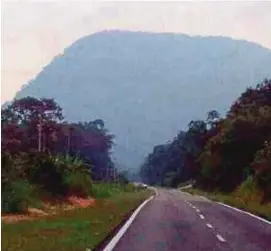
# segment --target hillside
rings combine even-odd
[[[66,49],[63,54],[55,58],[27,85],[17,93],[16,98],[28,96],[55,98],[64,110],[65,117],[71,121],[93,120],[99,118],[103,119],[112,133],[116,135],[115,157],[125,165],[133,167],[142,162],[144,157],[154,146],[174,137],[179,130],[186,128],[188,120],[205,118],[208,111],[214,108],[223,114],[231,104],[247,86],[254,86],[265,78],[271,78],[271,51],[256,44],[244,41],[221,37],[194,37],[181,34],[160,34],[140,32],[112,31],[106,31],[82,38]]]

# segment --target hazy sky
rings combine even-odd
[[[54,56],[60,53],[73,42],[81,37],[106,29],[115,29],[160,32],[177,32],[195,35],[218,35],[253,41],[271,49],[271,1],[240,2],[228,1],[220,2],[216,1],[212,2],[195,1],[185,2],[138,2],[122,1],[118,2],[92,1],[36,1],[7,1],[2,1],[2,69],[1,103],[11,99],[18,90],[38,73],[51,61]]]

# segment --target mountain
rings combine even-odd
[[[179,130],[184,130],[191,119],[204,119],[208,111],[215,108],[223,114],[233,101],[244,91],[247,86],[254,86],[265,78],[271,78],[271,51],[257,44],[245,41],[222,37],[209,37],[191,36],[180,34],[115,31],[105,31],[82,38],[66,48],[63,54],[56,57],[32,80],[17,93],[16,98],[20,98],[28,95],[36,97],[53,97],[63,107],[66,118],[71,121],[101,119],[105,121],[106,125],[116,136],[116,145],[114,150],[116,158],[126,166],[134,167],[140,164],[147,153],[151,151],[153,146],[162,143],[174,137]]]

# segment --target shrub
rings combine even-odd
[[[55,196],[77,195],[87,197],[91,192],[91,178],[90,173],[81,160],[76,158],[73,158],[69,156],[65,156],[57,155],[59,156],[48,155],[44,153],[39,153],[41,154],[36,154],[31,158],[30,163],[31,168],[29,168],[28,173],[28,177],[30,181],[38,185],[41,185],[45,191],[50,193]]]
[[[257,183],[253,177],[254,176],[249,176],[236,190],[233,195],[237,198],[241,198],[243,202],[244,201],[260,201],[261,197],[262,197],[262,193],[257,185]]]
[[[29,206],[35,206],[35,207],[39,206],[40,201],[39,201],[37,196],[36,193],[35,187],[31,185],[28,181],[24,180],[18,180],[4,186],[2,192],[1,203],[1,210],[4,212],[11,212],[13,213],[18,212],[22,212],[26,211]]]
[[[73,172],[67,173],[64,179],[65,186],[67,187],[67,194],[74,195],[82,197],[87,197],[91,195],[92,193],[92,182],[91,178],[89,174],[77,171]]]
[[[127,192],[132,192],[138,189],[132,184],[128,184],[124,186],[124,191]]]
[[[266,141],[265,144],[264,148],[258,151],[255,155],[254,161],[253,161],[251,165],[253,169],[255,172],[255,179],[257,183],[257,185],[261,188],[264,193],[263,197],[263,201],[271,200],[271,141]]]
[[[3,151],[1,155],[1,160],[2,166],[1,172],[2,176],[1,178],[2,188],[9,184],[15,180],[20,179],[25,179],[25,165],[26,167],[25,160],[25,155],[23,154],[13,155],[10,153],[6,151],[7,152]]]
[[[64,170],[61,170],[56,164],[53,156],[47,155],[43,153],[38,153],[40,154],[34,154],[36,155],[30,157],[29,163],[30,167],[28,170],[28,174],[27,175],[31,183],[38,184],[36,185],[41,185],[44,190],[55,195],[64,195],[67,189],[64,182]]]
[[[92,190],[92,195],[96,198],[107,198],[111,196],[112,192],[112,185],[110,188],[110,185],[105,183],[99,183],[101,184],[95,183],[93,183]]]

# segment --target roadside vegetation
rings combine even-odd
[[[146,183],[172,187],[184,186],[188,180],[195,180],[194,189],[189,188],[188,191],[202,193],[240,208],[245,209],[262,216],[270,219],[271,185],[271,80],[266,80],[254,87],[249,87],[230,107],[225,116],[221,116],[215,109],[209,112],[205,121],[201,120],[194,120],[189,123],[187,131],[180,131],[178,135],[169,143],[154,147],[153,152],[149,154],[141,168],[140,172],[142,178]]]
[[[3,108],[1,112],[1,142],[2,180],[1,178],[2,190],[1,209],[2,213],[18,213],[27,212],[30,207],[41,208],[45,202],[57,200],[65,200],[69,197],[74,196],[85,198],[99,196],[96,183],[101,182],[108,183],[117,182],[125,185],[128,181],[122,174],[118,173],[112,160],[110,153],[114,137],[105,127],[104,122],[100,119],[88,122],[69,123],[64,121],[61,107],[52,99],[38,99],[31,97],[27,97],[21,99],[15,100],[10,104]]]
[[[6,251],[44,251],[55,250],[64,251],[68,250],[73,251],[92,250],[104,240],[110,232],[120,224],[131,212],[135,208],[144,200],[150,196],[151,191],[143,189],[126,190],[119,187],[117,192],[115,192],[105,199],[97,199],[95,206],[80,208],[73,210],[61,211],[56,214],[31,221],[22,221],[11,224],[2,223],[2,249]],[[99,185],[100,189],[104,191],[109,189],[108,183],[104,188],[103,185]],[[104,193],[101,193],[102,197],[104,197]],[[111,188],[110,191],[115,190]]]
[[[150,190],[137,187],[129,183],[124,173],[120,173],[111,158],[111,151],[114,137],[105,127],[104,122],[100,119],[88,122],[69,123],[64,121],[61,107],[52,99],[38,99],[31,97],[27,97],[14,101],[2,109],[1,117],[2,127],[1,147],[2,175],[1,183],[2,187],[1,207],[2,227],[2,249],[6,251],[20,250],[24,251],[49,250],[80,250],[92,249],[98,244],[137,206],[151,194]]]

